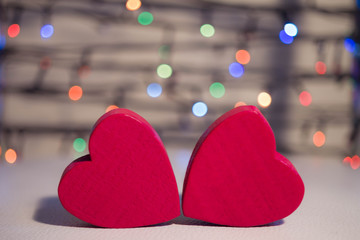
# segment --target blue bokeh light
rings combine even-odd
[[[285,44],[291,44],[293,42],[294,38],[291,36],[287,35],[285,31],[283,30],[281,30],[279,34],[279,37],[282,43],[283,42]]]
[[[50,24],[46,24],[44,25],[43,25],[40,31],[40,34],[42,38],[47,39],[51,37],[53,35],[54,31],[54,27]]]
[[[231,75],[232,76],[236,78],[240,78],[244,73],[244,69],[243,65],[239,64],[241,63],[234,62],[229,65],[229,72]]]
[[[355,51],[356,45],[353,39],[349,38],[345,38],[344,41],[344,46],[347,51],[351,53],[353,53]]]
[[[0,34],[0,50],[4,49],[6,44],[6,39],[5,35],[1,35],[1,32]]]
[[[162,88],[160,84],[156,83],[152,83],[148,85],[147,90],[147,94],[151,97],[155,98],[159,97],[162,93]]]
[[[208,110],[207,105],[203,102],[197,102],[193,105],[192,110],[193,114],[197,117],[201,117],[205,116]]]
[[[296,25],[292,23],[286,23],[284,26],[284,30],[286,34],[292,37],[295,37],[298,33],[298,29]]]

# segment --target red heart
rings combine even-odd
[[[168,221],[180,215],[179,195],[173,171],[165,149],[158,135],[148,122],[136,113],[125,109],[115,109],[103,115],[94,126],[89,142],[89,149],[90,155],[86,155],[71,163],[65,170],[59,184],[58,191],[59,198],[65,209],[78,218],[97,226],[117,228],[143,226],[156,224]]]
[[[193,152],[187,171],[184,183],[183,200],[182,207],[185,216],[217,224],[232,226],[249,226],[264,225],[283,218],[291,214],[301,203],[304,193],[304,186],[301,178],[290,161],[276,151],[275,139],[270,126],[257,108],[253,106],[242,106],[231,110],[220,117],[209,127],[199,140]]]

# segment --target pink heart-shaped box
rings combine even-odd
[[[168,221],[180,215],[180,209],[179,196],[175,178],[170,162],[161,140],[155,131],[146,120],[137,114],[127,109],[115,109],[103,115],[94,126],[89,142],[89,155],[84,156],[73,162],[66,168],[61,178],[58,189],[59,198],[65,209],[78,218],[97,226],[115,228],[136,227],[156,224]]]
[[[185,216],[221,225],[236,226],[249,226],[264,225],[283,218],[295,211],[302,201],[304,194],[304,186],[303,181],[290,161],[276,151],[275,139],[271,127],[256,107],[252,106],[242,106],[231,110],[220,117],[209,127],[199,140],[192,154],[184,182],[182,207]]]

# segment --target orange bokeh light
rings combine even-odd
[[[304,91],[300,93],[299,98],[300,103],[304,106],[308,106],[310,105],[312,101],[312,97],[310,93],[306,91]]]
[[[13,24],[9,26],[8,29],[8,36],[11,38],[15,38],[20,32],[20,26],[17,24]]]
[[[129,11],[133,11],[138,10],[141,6],[142,4],[140,0],[128,0],[126,3],[126,7]]]
[[[249,52],[245,50],[238,50],[236,53],[236,58],[237,62],[239,62],[241,64],[245,65],[249,63],[251,58]]]
[[[322,75],[326,73],[327,68],[325,63],[321,61],[317,61],[315,65],[315,69],[318,74]]]
[[[79,86],[72,86],[69,90],[68,94],[70,99],[74,101],[76,101],[80,99],[81,99],[82,95],[83,95],[83,91],[81,87]]]
[[[240,106],[244,106],[247,104],[244,102],[240,101],[236,103],[234,107],[235,108]]]
[[[17,156],[16,152],[14,151],[16,150],[14,150],[10,148],[11,149],[8,149],[5,153],[5,159],[8,163],[12,164],[16,162]]]
[[[316,147],[322,147],[325,143],[326,139],[325,134],[321,131],[317,131],[313,136],[313,142]]]
[[[109,112],[110,111],[118,108],[118,106],[114,105],[110,105],[106,108],[106,112]]]

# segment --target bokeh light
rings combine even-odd
[[[325,143],[326,139],[325,134],[321,131],[317,131],[313,136],[313,142],[316,147],[322,147]]]
[[[141,6],[142,4],[140,0],[127,0],[126,5],[127,10],[132,11],[138,10]]]
[[[162,59],[167,59],[169,55],[170,51],[170,46],[166,45],[161,45],[163,46],[160,46],[158,51],[159,55]]]
[[[200,28],[200,32],[202,36],[207,37],[208,37],[208,38],[213,36],[215,33],[215,28],[210,24],[203,24]]]
[[[246,50],[238,50],[236,53],[236,58],[237,62],[239,62],[241,64],[245,65],[249,63],[251,58],[250,55],[250,53]]]
[[[360,167],[360,157],[358,155],[354,155],[351,159],[350,165],[352,169],[356,170],[357,169]]]
[[[147,94],[151,97],[156,98],[160,96],[162,92],[162,88],[160,84],[156,83],[150,83],[147,88]]]
[[[160,64],[157,68],[157,72],[158,76],[165,79],[170,77],[171,76],[173,71],[172,70],[171,66],[167,64]]]
[[[42,70],[46,70],[50,68],[51,66],[51,60],[48,56],[44,56],[41,60],[40,63],[40,67]]]
[[[17,159],[17,154],[15,150],[10,148],[11,149],[8,149],[5,153],[5,158],[6,162],[10,163],[11,164],[15,163]]]
[[[41,27],[40,34],[43,39],[47,39],[51,37],[54,33],[54,29],[53,25],[49,24],[46,24]]]
[[[210,93],[212,97],[216,98],[220,98],[224,96],[225,92],[225,88],[223,84],[218,82],[215,82],[211,84],[209,88]]]
[[[279,34],[279,38],[282,43],[286,44],[290,44],[292,43],[294,39],[293,37],[288,35],[284,30],[281,30]]]
[[[6,44],[6,37],[5,36],[1,34],[1,30],[0,32],[0,50],[4,49]]]
[[[86,141],[82,138],[78,138],[74,140],[73,145],[74,150],[80,153],[84,151],[85,151],[86,147]]]
[[[68,94],[70,99],[74,101],[76,101],[80,99],[81,99],[82,95],[83,95],[83,91],[81,87],[79,86],[72,86],[69,90]]]
[[[193,114],[197,117],[201,117],[205,116],[208,110],[207,105],[203,102],[195,102],[197,103],[193,104],[192,110]]]
[[[265,92],[261,92],[258,96],[257,99],[258,103],[261,107],[265,108],[269,107],[272,101],[271,95],[269,93]]]
[[[353,39],[349,38],[345,38],[344,41],[344,46],[347,51],[351,53],[353,53],[356,47],[355,41]]]
[[[138,22],[142,25],[148,25],[152,23],[154,18],[153,19],[153,15],[149,12],[143,12],[139,14],[138,18]]]
[[[310,105],[312,101],[312,97],[310,93],[306,91],[302,91],[299,96],[299,100],[302,105],[304,106],[308,106]]]
[[[90,66],[86,65],[83,65],[79,67],[77,71],[78,75],[80,79],[84,79],[88,77],[91,73],[91,69]]]
[[[295,37],[298,33],[298,29],[296,25],[292,23],[286,23],[284,26],[284,30],[287,35],[293,37]]]
[[[0,145],[0,157],[2,153],[2,147]]]
[[[236,78],[240,78],[244,73],[244,68],[242,64],[241,66],[241,64],[237,62],[234,62],[229,65],[229,71],[230,75]]]
[[[114,105],[110,105],[107,107],[105,112],[108,112],[115,109],[120,108],[118,106]]]
[[[247,105],[246,103],[242,101],[238,101],[235,105],[234,108]]]
[[[10,38],[14,38],[17,37],[20,32],[20,26],[17,24],[13,24],[9,26],[8,29],[8,35]]]
[[[348,156],[344,158],[343,161],[344,164],[350,164],[352,160],[352,158]]]
[[[325,63],[321,61],[317,61],[315,64],[315,68],[316,72],[320,75],[322,75],[326,73],[327,68]]]

